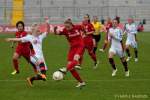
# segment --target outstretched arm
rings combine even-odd
[[[21,38],[6,38],[6,41],[9,42],[21,42],[22,41]]]

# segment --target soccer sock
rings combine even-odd
[[[14,59],[13,60],[13,64],[16,71],[19,72],[18,60]]]
[[[116,70],[115,62],[114,62],[113,58],[109,58],[109,62],[114,70]]]
[[[95,55],[97,48],[98,47],[94,47],[93,51]]]
[[[103,50],[105,50],[107,46],[107,43],[104,43],[103,48]]]
[[[135,47],[134,51],[135,55],[135,58],[138,58],[138,51]]]
[[[78,73],[75,69],[74,69],[70,70],[70,71],[73,77],[81,83],[83,82]]]
[[[44,80],[40,74],[38,74],[32,77],[31,78],[31,82],[33,82],[35,80]]]
[[[129,49],[126,49],[126,54],[127,52],[128,57],[130,57],[130,53]]]
[[[30,60],[29,62],[32,66],[35,73],[37,73],[38,72],[35,64],[33,64]]]
[[[97,62],[96,53],[95,55],[93,51],[89,51],[89,55],[90,55],[94,62]]]
[[[124,67],[125,71],[128,71],[127,62],[126,61],[122,61],[122,63]]]
[[[79,65],[81,65],[83,60],[83,58],[82,56],[79,60]]]
[[[78,62],[79,61],[74,60],[70,62],[67,66],[67,70],[69,70],[69,71],[73,69],[76,64],[77,66]]]

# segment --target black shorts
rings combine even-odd
[[[93,35],[93,39],[94,38],[96,42],[99,42],[101,38],[101,34],[97,35]]]

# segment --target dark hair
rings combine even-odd
[[[113,20],[117,21],[118,25],[120,23],[118,21],[115,17]]]
[[[19,21],[16,23],[16,27],[18,27],[19,24],[22,24],[24,30],[25,25],[23,21]]]
[[[90,15],[88,14],[85,15],[89,18],[88,22],[90,23]]]
[[[116,18],[115,18],[119,24],[120,22],[120,17],[116,16]]]

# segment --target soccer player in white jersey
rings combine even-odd
[[[129,49],[130,45],[133,49],[134,47],[135,58],[135,62],[139,61],[138,60],[138,55],[137,44],[137,40],[136,36],[137,32],[137,25],[135,24],[133,19],[129,18],[128,21],[128,22],[125,26],[125,33],[127,33],[126,48],[126,52],[128,56],[127,60],[128,62],[131,58],[130,52]]]
[[[36,65],[39,72],[38,74],[32,77],[28,77],[27,80],[30,86],[33,86],[33,81],[36,80],[41,80],[45,81],[46,79],[46,72],[47,68],[45,62],[42,50],[42,42],[43,40],[47,35],[49,31],[49,25],[47,20],[46,23],[47,28],[46,32],[42,33],[41,33],[39,29],[39,25],[37,24],[33,24],[32,26],[32,30],[31,34],[28,34],[27,36],[20,38],[7,38],[6,41],[11,42],[9,41],[20,42],[29,42],[31,43],[33,48],[31,53],[30,58],[31,62],[35,64]]]
[[[128,77],[129,77],[129,72],[127,64],[124,53],[124,49],[122,41],[123,32],[122,31],[118,26],[118,22],[115,18],[113,21],[113,27],[109,29],[108,37],[111,43],[111,47],[110,47],[108,56],[109,60],[109,62],[111,65],[113,69],[112,74],[112,76],[115,76],[117,71],[117,70],[113,57],[116,55],[118,55],[120,58],[125,70],[125,76]]]

